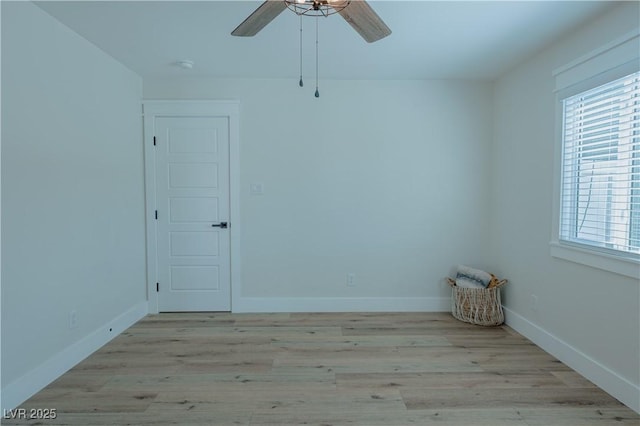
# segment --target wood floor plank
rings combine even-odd
[[[342,335],[347,336],[380,335],[380,336],[391,335],[397,335],[448,336],[466,336],[470,335],[475,337],[482,336],[489,338],[498,338],[506,334],[503,328],[497,327],[484,327],[476,329],[472,331],[466,327],[444,325],[440,327],[436,326],[425,326],[427,325],[413,327],[391,326],[365,327],[343,327]]]
[[[365,359],[356,358],[344,359],[329,359],[321,357],[305,358],[291,358],[279,357],[274,362],[274,371],[290,371],[294,369],[307,369],[311,368],[324,369],[337,373],[371,373],[375,372],[386,373],[454,372],[467,372],[482,371],[482,368],[469,362],[463,362],[458,359],[450,360],[443,359],[438,361],[421,358],[397,357]]]
[[[143,412],[149,407],[151,403],[157,396],[158,392],[143,392],[129,391],[120,389],[113,391],[109,390],[105,391],[88,392],[69,390],[51,390],[39,393],[21,406],[26,409],[35,408],[55,408],[58,413],[93,413],[97,412],[110,413]]]
[[[530,426],[516,409],[494,408],[479,408],[471,409],[465,408],[463,409],[418,410],[410,410],[407,419],[411,425],[464,426]],[[548,426],[553,426],[551,422]]]
[[[294,338],[297,336],[342,336],[342,331],[340,327],[332,326],[306,327],[284,326],[275,327],[255,326],[242,327],[240,326],[222,326],[218,324],[208,327],[179,327],[175,328],[147,327],[141,327],[137,329],[128,329],[125,333],[138,336],[166,336],[168,331],[178,338],[206,337],[211,338],[225,337],[230,338],[242,338],[246,339],[263,338],[264,336],[290,338]]]
[[[27,425],[50,426],[121,426],[125,425],[138,426],[167,426],[171,425],[178,426],[227,426],[250,425],[251,413],[227,412],[223,411],[214,413],[210,412],[190,412],[186,413],[181,411],[175,412],[168,411],[158,412],[148,410],[142,413],[58,413],[56,419],[35,421],[23,420],[18,419],[3,421],[2,425]]]
[[[575,407],[549,408],[537,407],[518,410],[529,426],[546,426],[550,425],[559,426],[636,426],[640,425],[640,417],[625,407]]]
[[[43,391],[50,390],[72,390],[86,392],[94,392],[104,388],[110,380],[110,376],[99,372],[96,373],[92,372],[87,373],[81,372],[77,372],[74,374],[66,374],[60,377],[43,389]]]
[[[565,371],[551,371],[551,374],[555,376],[569,387],[581,388],[598,387],[576,372],[572,370],[567,370]]]
[[[320,340],[313,336],[301,336],[294,339],[273,338],[271,342],[272,346],[280,348],[293,349],[298,348],[305,349],[310,351],[328,349],[336,350],[367,347],[376,347],[380,348],[389,347],[400,347],[398,346],[410,347],[453,346],[444,336],[421,336],[417,335],[393,336],[394,335],[385,336],[367,335],[369,336],[353,336],[325,337]]]
[[[392,388],[401,389],[506,389],[539,388],[551,389],[558,388],[566,388],[566,384],[558,378],[547,372],[529,372],[504,374],[493,372],[463,372],[403,373],[340,373],[336,374],[336,383],[339,389],[346,388],[384,389]]]
[[[468,348],[472,349],[482,347],[506,347],[513,348],[516,346],[523,346],[531,348],[537,347],[532,342],[519,335],[515,336],[507,332],[504,328],[505,333],[494,335],[491,339],[487,339],[486,335],[469,333],[453,335],[453,334],[445,336],[447,340],[451,345],[462,348]]]
[[[258,413],[252,417],[251,426],[300,425],[329,426],[340,426],[344,425],[357,426],[432,426],[528,426],[524,419],[514,410],[483,409],[485,410],[450,410],[428,411],[410,411],[388,410],[383,412],[377,411],[370,412],[366,411],[328,411],[323,413],[317,412],[291,413]]]
[[[208,390],[222,388],[235,392],[242,391],[257,392],[270,391],[274,389],[289,391],[332,391],[336,389],[335,374],[313,371],[305,374],[293,374],[287,375],[270,373],[240,373],[176,374],[164,376],[148,375],[126,375],[114,376],[104,385],[102,389],[120,389],[125,388],[132,391],[147,391],[160,389],[164,392],[176,392],[187,389],[194,392],[204,392]]]
[[[571,426],[640,425],[640,416],[508,327],[481,327],[457,321],[449,313],[296,313],[288,314],[175,313],[147,316],[21,405],[21,408],[56,408],[58,418],[49,420],[3,419],[2,425],[170,425],[193,426],[261,425],[374,426],[431,425],[458,426]]]
[[[388,405],[404,409],[404,403],[398,390],[393,389],[379,390],[358,389],[340,390],[335,389],[315,390],[288,390],[276,388],[266,389],[259,391],[255,390],[249,393],[242,389],[229,389],[221,387],[207,389],[196,391],[190,389],[167,392],[161,391],[153,400],[153,409],[167,409],[167,405],[176,404],[182,406],[197,405],[189,410],[199,409],[206,409],[208,405],[220,405],[228,409],[246,410],[248,408],[273,410],[277,408],[281,410],[297,409],[313,411],[317,410],[324,411],[332,407],[336,409],[340,407],[347,409],[356,409],[360,406],[384,410]]]
[[[406,405],[407,409],[472,408],[528,408],[597,406],[610,408],[612,407],[621,408],[622,404],[614,398],[598,389],[590,388],[585,389],[575,388],[555,388],[551,390],[543,388],[521,388],[516,391],[512,389],[497,389],[493,388],[481,389],[446,389],[412,388],[400,390]]]
[[[250,373],[267,372],[271,370],[273,363],[273,359],[258,359],[254,360],[243,360],[227,361],[213,360],[189,361],[184,363],[177,369],[176,374],[191,373],[201,373],[205,374],[231,372],[238,374]]]

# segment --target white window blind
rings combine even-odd
[[[640,71],[627,76],[566,98],[562,100],[563,116],[563,146],[559,240],[637,256],[640,252]]]

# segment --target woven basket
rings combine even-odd
[[[484,326],[494,326],[501,325],[504,321],[504,314],[502,309],[500,293],[500,288],[506,284],[507,280],[498,280],[494,275],[487,288],[465,288],[456,286],[454,279],[447,278],[448,283],[452,289],[451,307],[453,316],[457,319],[461,321]]]

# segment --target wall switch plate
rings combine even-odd
[[[264,191],[264,185],[261,183],[251,183],[250,186],[250,194],[253,195],[263,195]]]

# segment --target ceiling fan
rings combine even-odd
[[[284,9],[289,8],[299,15],[318,16],[327,16],[331,14],[338,13],[369,43],[377,41],[391,34],[391,30],[382,20],[365,0],[267,0],[245,19],[231,34],[235,36],[242,36],[249,37],[255,35],[281,13]]]

